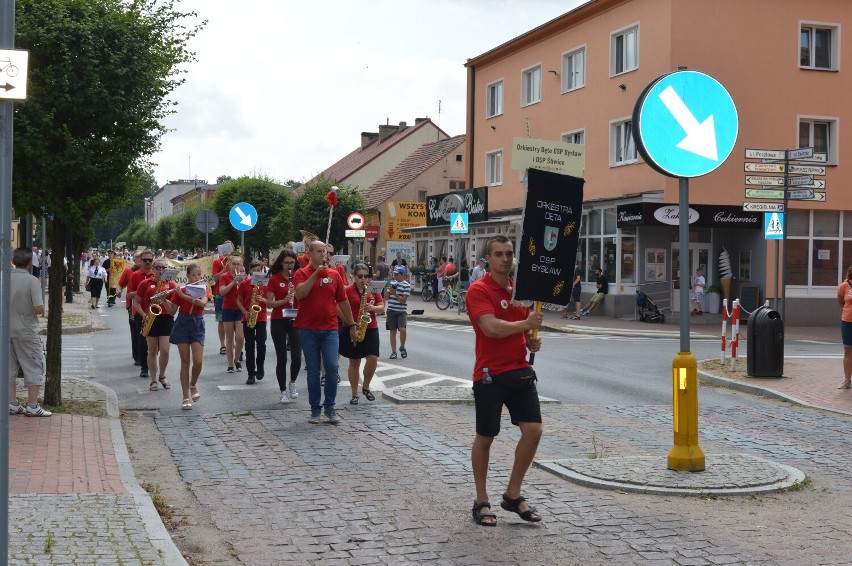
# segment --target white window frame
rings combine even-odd
[[[562,53],[562,93],[570,92],[584,87],[586,82],[586,45],[582,45]],[[580,71],[575,70],[578,68],[577,62],[578,54],[580,57]],[[571,69],[574,71],[569,73],[569,61]]]
[[[578,129],[570,131],[561,134],[560,139],[563,143],[569,143],[585,145],[585,129]],[[578,136],[579,136],[579,141],[576,141]]]
[[[841,27],[839,23],[820,22],[800,20],[799,25],[799,30],[797,60],[800,68],[809,70],[828,71],[838,71],[840,68],[840,47]],[[815,65],[814,32],[817,30],[827,30],[831,32],[829,62],[829,67],[819,67]],[[810,42],[809,65],[803,65],[801,61],[802,42],[801,40],[802,32],[807,28],[810,32]]]
[[[485,178],[487,186],[498,186],[503,184],[503,149],[488,151],[485,155]]]
[[[536,64],[521,70],[521,107],[535,104],[541,101],[542,75],[542,63]],[[533,92],[533,76],[537,70],[537,98],[534,98],[535,92]]]
[[[610,34],[610,51],[611,55],[610,60],[610,76],[612,77],[633,71],[639,68],[640,60],[640,34],[639,21],[614,31]],[[617,46],[618,38],[623,36],[626,47],[630,34],[634,34],[635,40],[633,61],[628,61],[628,51],[624,55],[624,68],[618,72],[617,68],[618,51]]]
[[[815,123],[826,123],[829,125],[828,138],[828,149],[826,157],[826,165],[837,165],[839,157],[839,142],[840,136],[839,131],[840,123],[840,119],[836,117],[805,115],[799,115],[796,124],[796,142],[798,145],[800,127],[803,122],[811,124],[811,126]],[[808,147],[813,147],[813,127],[810,127],[810,138]]]
[[[632,116],[627,116],[610,122],[610,166],[613,167],[632,164],[638,162],[638,152],[632,137]],[[617,143],[625,138],[624,125],[631,122],[631,130],[628,143],[625,146],[622,142],[622,149],[631,150],[632,156],[618,161],[618,153]]]
[[[502,78],[486,84],[486,118],[491,118],[497,116],[502,115],[504,111],[505,99],[505,86],[504,79]],[[495,90],[499,85],[499,107],[495,108],[494,113],[491,113],[492,105],[492,101],[494,98]]]

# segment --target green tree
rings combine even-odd
[[[257,251],[266,256],[271,248],[277,247],[280,243],[278,236],[273,233],[272,226],[277,210],[290,208],[292,197],[283,186],[269,179],[244,176],[222,184],[217,191],[210,207],[220,218],[219,228],[211,235],[211,248],[214,241],[220,243],[226,240],[231,240],[238,246],[241,239],[241,233],[232,227],[228,220],[231,208],[237,203],[246,202],[252,205],[259,213],[254,228],[245,232],[245,241],[247,249]]]
[[[140,245],[148,247],[152,247],[154,242],[154,235],[150,226],[142,218],[138,218],[131,221],[127,228],[116,237],[116,240],[126,242],[129,249],[135,249]]]
[[[202,26],[186,21],[195,14],[177,12],[174,0],[17,0],[16,47],[29,50],[28,100],[16,106],[13,195],[16,212],[52,217],[50,243],[54,254],[50,276],[45,403],[61,405],[61,316],[63,255],[68,231],[89,233],[91,215],[123,206],[144,187],[148,156],[156,151],[164,131],[163,119],[175,109],[168,96],[182,82],[187,63],[195,58],[186,45]]]
[[[329,240],[336,250],[343,250],[345,242],[345,231],[348,227],[346,221],[349,214],[356,211],[362,211],[366,208],[363,196],[355,189],[339,185],[332,179],[322,177],[313,183],[305,186],[302,192],[296,197],[293,208],[293,226],[298,230],[303,229],[315,233],[321,240],[325,241],[328,225],[330,208],[325,198],[332,186],[336,185],[340,187],[338,194],[339,203],[332,212],[331,230]],[[301,237],[294,234],[295,240]]]

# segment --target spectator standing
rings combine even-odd
[[[38,279],[42,273],[40,268],[41,264],[39,252],[39,248],[35,245],[32,250],[32,275]]]
[[[378,256],[376,265],[374,266],[373,273],[373,279],[376,280],[388,281],[390,269],[388,265],[385,261],[385,256]]]
[[[581,316],[587,316],[594,311],[597,306],[601,304],[608,293],[608,281],[601,268],[597,267],[594,271],[596,278],[596,286],[597,290],[585,307],[581,311]]]
[[[582,318],[581,313],[582,272],[578,264],[575,266],[574,279],[572,285],[571,301],[564,307],[563,311],[562,318],[568,318],[569,310],[572,302],[574,304],[575,314],[570,318],[573,320],[579,320]]]
[[[852,389],[852,266],[847,268],[845,279],[839,286],[837,290],[837,299],[841,309],[841,335],[843,346],[843,367],[844,381],[836,388],[841,389]]]
[[[407,261],[402,256],[400,252],[396,252],[396,258],[392,262],[390,268],[393,271],[396,267],[401,266],[404,268],[404,274],[406,275],[406,279],[409,272],[408,269],[408,265]]]
[[[471,275],[471,283],[473,283],[484,277],[487,272],[486,270],[487,260],[484,258],[480,258],[476,267],[472,270]]]
[[[405,347],[407,335],[407,301],[410,295],[411,289],[410,283],[405,280],[406,268],[400,265],[393,269],[394,279],[389,286],[386,313],[386,327],[389,332],[392,352],[388,359],[397,359],[398,355],[396,345],[397,332],[398,330],[400,343],[399,356],[406,359],[408,354]]]
[[[703,315],[702,305],[706,281],[700,268],[696,269],[696,274],[693,281],[691,298],[693,307],[691,314],[694,315]]]
[[[15,249],[12,255],[13,268],[10,277],[9,328],[10,343],[9,356],[9,413],[13,415],[22,414],[33,417],[49,417],[52,413],[39,405],[38,398],[44,382],[44,356],[38,317],[45,311],[40,283],[29,271],[32,267],[33,251],[29,248]],[[21,370],[23,373],[24,383],[27,390],[27,406],[22,406],[16,396],[16,380]]]
[[[532,338],[532,331],[541,325],[544,316],[512,302],[514,283],[510,276],[513,266],[513,245],[506,236],[497,236],[490,239],[486,246],[486,256],[491,266],[491,273],[473,284],[467,294],[468,315],[475,331],[475,364],[473,376],[473,388],[476,417],[476,432],[471,451],[471,460],[476,492],[472,513],[476,523],[485,526],[496,526],[496,517],[491,509],[486,486],[491,446],[495,437],[499,434],[503,404],[508,408],[512,424],[519,427],[521,435],[514,453],[514,461],[506,489],[502,497],[501,508],[516,513],[525,521],[538,522],[542,518],[520,493],[523,479],[534,457],[542,432],[542,423],[535,373],[526,358],[526,352],[538,352],[542,341]]]
[[[295,296],[300,302],[295,324],[299,331],[299,335],[305,357],[308,380],[309,402],[311,407],[310,424],[319,424],[322,407],[329,423],[338,425],[339,421],[335,408],[335,403],[338,384],[338,307],[343,317],[344,325],[349,327],[351,341],[355,341],[357,329],[346,294],[344,283],[337,272],[324,266],[326,248],[323,242],[317,240],[308,245],[309,265],[296,271],[293,281],[296,287]],[[324,402],[320,384],[320,365],[325,369]]]

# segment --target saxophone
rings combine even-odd
[[[371,315],[367,311],[367,307],[373,302],[372,294],[369,298],[369,302],[367,299],[367,289],[366,286],[361,295],[361,300],[360,302],[357,335],[357,342],[363,342],[365,338],[367,329],[371,321]]]
[[[148,311],[144,319],[141,331],[140,332],[141,335],[147,337],[157,316],[162,313],[162,306],[154,302],[154,301],[163,297],[169,293],[157,292],[151,297]],[[162,288],[162,284],[160,284],[160,288]]]
[[[260,286],[259,284],[253,286],[249,309],[250,311],[247,320],[246,326],[249,328],[255,328],[258,320],[258,317],[262,309],[258,300]]]

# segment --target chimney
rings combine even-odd
[[[379,125],[379,133],[378,135],[380,143],[386,139],[391,136],[399,130],[399,126],[393,125]]]
[[[399,122],[399,129],[400,131],[405,129],[407,126],[407,122],[403,121]]]
[[[361,132],[361,147],[362,149],[368,145],[379,137],[379,133],[367,132]]]
[[[415,126],[419,125],[420,124],[429,120],[430,119],[425,117],[423,118],[416,118],[415,121]]]

